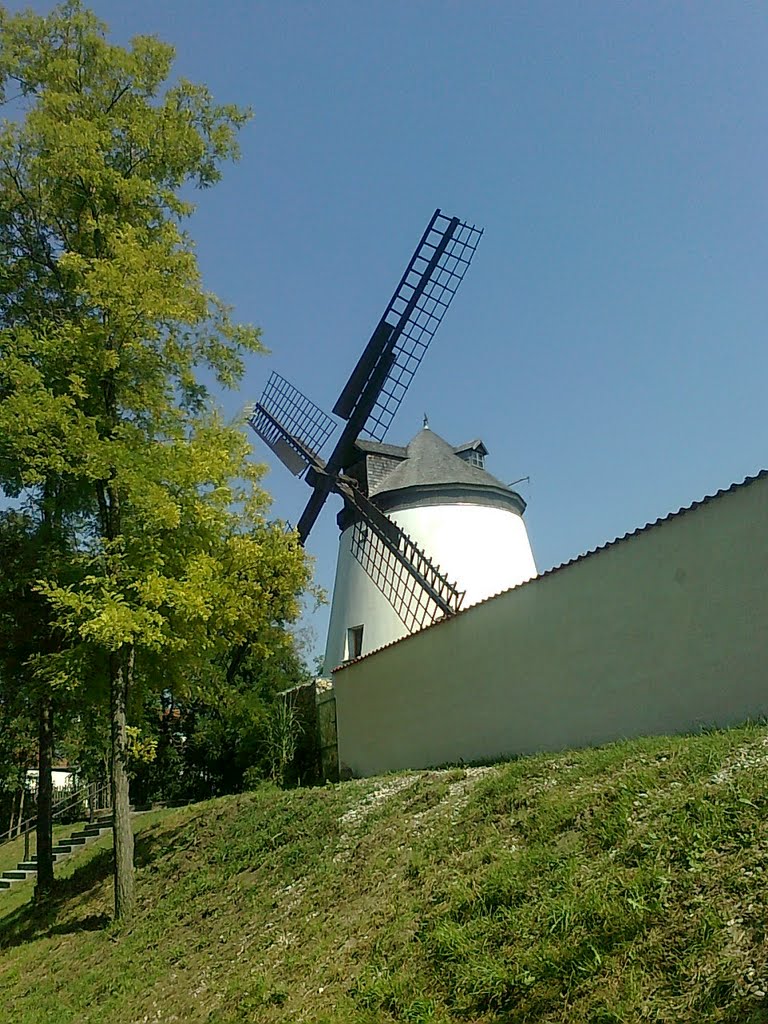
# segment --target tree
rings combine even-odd
[[[17,827],[25,817],[26,772],[35,752],[35,733],[33,713],[26,692],[12,681],[4,671],[0,668],[0,835]]]
[[[210,695],[226,683],[223,665],[247,638],[256,652],[266,652],[276,624],[294,620],[310,574],[295,535],[267,521],[268,498],[258,485],[263,469],[249,462],[249,447],[240,429],[225,425],[210,400],[200,376],[204,370],[222,386],[235,387],[243,372],[243,353],[262,351],[257,329],[233,323],[229,309],[202,286],[191,240],[181,226],[193,209],[184,191],[192,184],[204,189],[219,180],[221,162],[237,157],[236,134],[249,115],[233,105],[217,105],[204,87],[181,80],[169,85],[174,50],[152,37],[136,37],[127,49],[108,43],[105,27],[76,0],[69,0],[46,17],[0,11],[0,83],[6,95],[16,88],[25,117],[0,129],[0,396],[0,479],[6,489],[41,508],[52,487],[68,495],[67,506],[78,520],[68,582],[42,575],[37,586],[66,642],[50,657],[58,682],[84,694],[82,668],[87,664],[105,684],[92,698],[110,706],[112,799],[115,818],[115,908],[118,919],[130,917],[134,900],[128,776],[129,716],[147,692]]]
[[[38,771],[37,806],[37,896],[46,896],[53,887],[52,819],[53,795],[51,772],[54,752],[53,723],[56,709],[62,710],[62,694],[56,692],[46,671],[52,667],[63,637],[52,621],[51,610],[44,598],[35,589],[35,580],[42,575],[67,583],[68,553],[65,533],[43,500],[42,516],[36,517],[29,512],[9,509],[0,514],[0,701],[5,719],[1,744],[6,748],[8,781],[14,781],[19,794],[19,818],[22,814],[26,772],[31,760],[30,739],[34,721],[37,726]]]
[[[211,695],[202,694],[186,701],[169,690],[148,700],[137,745],[139,749],[132,768],[132,791],[139,794],[138,801],[204,799],[227,793],[239,792],[255,779],[269,777],[272,772],[270,749],[274,720],[281,703],[277,698],[278,693],[308,680],[309,674],[296,648],[294,635],[276,628],[269,645],[269,657],[258,657],[251,652],[244,660],[234,684],[220,687]]]

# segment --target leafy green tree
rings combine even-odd
[[[18,824],[25,815],[25,785],[27,768],[32,764],[36,749],[34,710],[30,705],[27,692],[0,669],[0,835]]]
[[[308,671],[296,649],[293,635],[276,627],[268,656],[247,655],[233,684],[218,687],[187,701],[168,691],[152,696],[146,707],[141,735],[145,745],[153,744],[154,757],[138,757],[132,767],[132,789],[140,801],[205,799],[225,793],[239,792],[248,785],[245,779],[266,778],[271,774],[270,743],[278,701],[277,694],[307,680]]]
[[[24,785],[26,771],[33,762],[36,747],[35,738],[36,709],[30,688],[22,683],[26,661],[36,653],[40,631],[39,616],[42,600],[30,592],[29,586],[34,580],[31,565],[26,573],[18,557],[29,550],[29,523],[26,517],[10,509],[0,515],[0,790],[9,796],[5,801],[10,809],[18,798]],[[5,831],[4,821],[0,818],[0,833]]]
[[[49,604],[36,590],[36,581],[42,574],[65,583],[69,581],[69,552],[65,534],[44,503],[41,516],[10,508],[0,514],[0,705],[3,721],[0,755],[6,763],[6,786],[14,784],[23,805],[25,771],[31,763],[35,748],[29,745],[35,722],[37,727],[38,769],[37,807],[38,855],[37,892],[40,897],[51,891],[53,881],[52,826],[53,796],[51,774],[54,751],[53,718],[66,707],[66,693],[57,689],[50,674],[64,641],[62,631],[56,628]],[[54,501],[60,507],[58,496]]]
[[[202,285],[191,240],[181,226],[194,209],[187,197],[188,186],[208,187],[219,180],[221,162],[237,157],[236,134],[249,115],[233,105],[217,105],[204,87],[182,80],[171,82],[173,49],[152,37],[136,37],[127,49],[108,42],[104,26],[77,0],[69,0],[48,15],[0,13],[0,87],[18,92],[25,116],[0,128],[0,390],[0,478],[5,489],[41,506],[52,485],[64,488],[73,514],[79,516],[69,582],[42,576],[37,586],[66,642],[52,658],[58,683],[82,691],[82,666],[100,667],[110,711],[112,800],[115,818],[115,916],[130,917],[134,901],[132,836],[129,819],[129,716],[149,692],[171,691],[186,700],[215,693],[227,681],[221,668],[246,640],[256,656],[268,654],[276,624],[292,621],[299,612],[298,596],[309,583],[308,567],[294,535],[267,521],[268,500],[241,430],[226,425],[211,404],[200,376],[203,369],[225,387],[235,386],[243,373],[243,354],[262,350],[257,329],[234,323],[227,308]]]

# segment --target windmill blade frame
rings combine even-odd
[[[438,208],[433,215],[399,283],[365,349],[333,408],[335,414],[356,423],[357,433],[364,431],[373,440],[382,441],[429,346],[469,266],[483,233],[481,229],[447,216]],[[360,401],[380,361],[389,353],[394,354],[392,365],[368,410],[361,416]]]
[[[336,428],[336,422],[286,379],[273,370],[248,422],[259,435],[271,448],[275,428],[291,439],[289,444],[297,443],[301,449],[316,457]]]
[[[349,464],[355,441],[364,433],[378,441],[382,440],[406,393],[407,389],[469,266],[483,233],[481,229],[447,216],[438,208],[433,215],[385,311],[332,411],[348,421],[327,463],[327,474],[334,476]],[[298,529],[303,543],[309,534],[327,498],[329,488],[324,480],[309,500],[299,520]]]
[[[277,456],[293,475],[301,477],[314,463],[313,454],[259,403],[257,403],[251,416],[248,421],[249,425]]]
[[[360,492],[349,478],[339,477],[334,483],[333,488],[357,514],[351,541],[352,554],[377,587],[385,596],[407,629],[412,632],[460,610],[465,594],[457,588],[400,526],[388,517]]]

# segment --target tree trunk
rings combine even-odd
[[[39,770],[37,800],[37,881],[35,892],[35,899],[43,899],[50,894],[54,886],[52,825],[53,797],[52,763],[54,750],[52,705],[49,697],[43,696],[40,702],[39,729],[39,755],[38,764]]]
[[[23,820],[26,788],[23,784],[19,792],[17,828],[17,835],[21,835],[21,827]]]
[[[135,909],[134,843],[130,817],[129,779],[127,769],[127,717],[128,697],[133,674],[134,653],[132,645],[126,644],[109,656],[110,711],[111,727],[111,784],[114,849],[114,903],[116,921],[129,922]],[[120,559],[113,544],[121,537],[121,503],[116,469],[112,466],[108,478],[98,484],[96,490],[103,540],[107,542],[109,573],[116,583],[120,577]],[[114,370],[109,370],[103,382],[104,411],[110,426],[110,437],[116,429],[119,419],[115,394]],[[113,344],[107,332],[109,350],[113,350]]]
[[[13,838],[16,820],[16,813],[17,799],[15,794],[11,797],[10,810],[10,816],[8,826],[8,834],[9,838]]]
[[[111,784],[114,821],[114,878],[115,918],[126,922],[132,917],[135,903],[135,889],[133,855],[134,845],[130,816],[129,781],[127,771],[127,724],[126,709],[133,664],[133,648],[124,648],[111,656],[110,663],[111,725],[112,759]]]

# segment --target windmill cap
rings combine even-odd
[[[502,482],[483,469],[471,465],[457,454],[457,450],[429,427],[424,427],[406,446],[404,459],[382,480],[381,491],[395,490],[413,486],[463,483],[483,487],[499,487],[507,489]],[[459,451],[463,451],[476,447],[476,441],[466,446],[460,446]],[[483,444],[483,452],[488,452]]]
[[[426,505],[457,504],[473,504],[499,508],[522,515],[527,505],[520,495],[485,470],[469,464],[457,452],[477,450],[487,453],[485,446],[477,440],[455,448],[429,428],[423,428],[405,447],[362,441],[357,442],[358,450],[366,457],[384,456],[393,468],[368,474],[369,496],[383,512]],[[343,529],[353,520],[351,514],[345,508],[338,517],[339,526]]]

